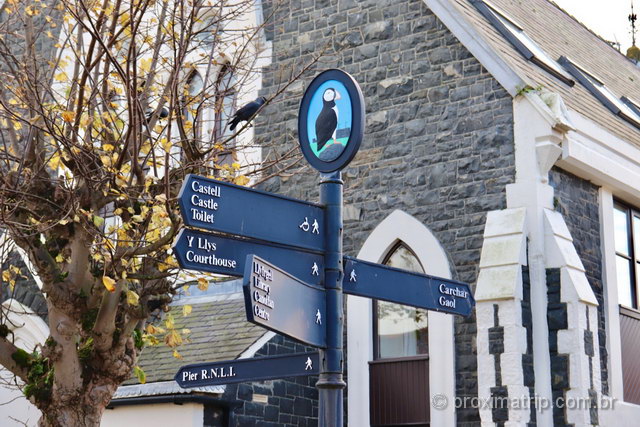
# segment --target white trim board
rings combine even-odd
[[[569,112],[571,119],[577,130],[568,132],[562,144],[563,154],[557,164],[564,169],[580,177],[591,181],[600,186],[605,186],[614,190],[616,196],[624,198],[633,204],[640,205],[640,188],[637,184],[640,180],[640,148],[606,131],[574,111]]]

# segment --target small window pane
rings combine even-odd
[[[427,312],[410,307],[397,304],[380,301],[378,303],[378,310],[379,358],[390,358],[419,355],[428,353],[427,317]]]
[[[410,271],[419,272],[423,273],[423,269],[418,260],[412,252],[404,246],[400,245],[397,249],[396,248],[386,261],[385,265],[393,267]]]
[[[616,256],[616,267],[619,304],[629,307],[634,307],[632,300],[631,264],[629,260],[619,256]]]
[[[630,253],[628,239],[629,234],[628,225],[628,215],[626,210],[622,210],[618,208],[614,208],[614,236],[616,252],[625,255],[630,256]]]
[[[640,255],[638,252],[640,251],[640,217],[634,215],[633,220],[633,228],[632,226],[634,236],[633,237],[634,253],[636,260],[638,260]]]
[[[217,121],[218,137],[226,137],[235,133],[228,128],[227,125],[229,118],[233,115],[235,108],[236,93],[235,92],[235,77],[230,67],[223,67],[217,89]]]
[[[428,344],[427,311],[388,302],[377,301],[378,358],[393,358],[428,354]],[[423,272],[422,267],[413,253],[403,245],[399,245],[391,254],[385,264],[394,267],[417,272]],[[389,286],[402,286],[402,283],[389,283]]]
[[[529,49],[535,58],[536,58],[559,75],[571,81],[571,76],[555,61],[535,42],[521,29],[517,27],[511,22],[499,13],[494,14],[513,36],[514,36],[524,45]]]

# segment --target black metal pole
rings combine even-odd
[[[343,427],[343,391],[346,385],[343,379],[343,321],[344,317],[343,308],[342,277],[343,279],[342,246],[343,220],[342,214],[343,190],[343,182],[341,178],[341,171],[328,174],[322,174],[320,184],[320,202],[325,208],[325,264],[326,314],[327,348],[320,352],[321,367],[319,379],[316,386],[319,390],[319,427]]]

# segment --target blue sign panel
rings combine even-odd
[[[193,175],[188,175],[181,189],[178,202],[185,225],[216,231],[293,246],[315,251],[324,251],[324,212],[321,206],[285,197]]]
[[[308,283],[316,285],[321,284],[324,277],[324,265],[323,256],[313,253],[250,240],[243,240],[231,237],[211,234],[183,228],[178,235],[173,250],[180,266],[185,269],[215,273],[239,277],[244,275],[246,258],[250,254],[256,254],[267,260],[282,266],[295,275]]]
[[[468,284],[451,280],[407,271],[364,261],[349,257],[345,257],[343,287],[343,291],[348,294],[371,298],[436,311],[465,316],[469,316],[475,303]]]
[[[181,388],[188,388],[221,385],[235,383],[276,379],[299,376],[314,375],[319,374],[319,354],[315,352],[278,356],[262,357],[247,359],[239,359],[216,362],[193,364],[181,367],[175,376],[175,380]]]
[[[326,348],[326,306],[325,293],[323,289],[305,283],[286,272],[256,256],[251,255],[247,257],[243,286],[246,312],[248,321],[313,346]]]

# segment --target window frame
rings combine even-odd
[[[497,31],[515,47],[524,58],[533,63],[572,88],[576,83],[571,77],[571,75],[564,70],[559,62],[555,60],[538,45],[524,30],[515,20],[493,4],[486,0],[471,0],[471,2],[478,10],[494,27]],[[518,31],[532,46],[531,48],[522,41],[515,32]],[[542,57],[534,52],[535,48],[541,53]],[[507,26],[507,24],[513,27],[514,31],[512,30]]]
[[[388,358],[382,358],[380,355],[380,347],[378,335],[379,328],[378,305],[379,301],[373,298],[372,303],[372,319],[373,353],[373,361],[394,361],[414,358],[423,358],[429,356],[430,349],[428,345],[429,324],[427,324],[427,353],[409,356],[403,356]],[[389,260],[398,249],[402,247],[408,251],[415,259],[422,269],[419,273],[424,274],[426,270],[415,253],[407,244],[400,240],[399,239],[391,248],[384,257],[382,265],[386,265]],[[429,311],[424,310],[426,314]]]
[[[636,242],[634,236],[636,232],[640,235],[640,230],[634,230],[634,218],[640,219],[640,209],[635,208],[628,204],[614,197],[613,204],[614,209],[624,210],[626,214],[627,230],[627,242],[629,249],[629,255],[622,254],[617,251],[614,246],[614,253],[616,258],[621,257],[632,262],[632,268],[630,272],[630,286],[632,307],[618,303],[622,307],[638,311],[639,307],[638,296],[638,292],[640,287],[638,282],[639,278],[638,270],[640,269],[640,241]],[[621,284],[617,282],[618,292]],[[615,235],[614,237],[614,243],[615,245]]]
[[[203,124],[202,115],[204,104],[204,97],[202,93],[206,85],[203,77],[197,69],[193,69],[187,76],[185,82],[184,91],[186,92],[183,96],[181,102],[181,111],[185,121],[189,121],[190,116],[192,116],[192,135],[195,141],[202,141],[203,133]],[[201,83],[200,91],[194,94],[192,90],[193,84],[196,79],[199,79]],[[189,110],[190,104],[199,100],[199,102],[193,114]]]
[[[637,102],[625,96],[621,96],[621,101],[623,102],[632,110],[639,116],[640,116],[640,103]]]
[[[561,65],[593,95],[597,99],[608,109],[614,114],[626,121],[640,130],[640,114],[631,107],[623,99],[619,98],[605,85],[603,81],[588,71],[566,56],[561,56],[559,61]]]
[[[214,99],[215,112],[214,133],[216,141],[219,142],[225,138],[225,133],[229,120],[232,116],[232,114],[227,117],[223,121],[223,116],[225,105],[225,100],[232,96],[231,110],[235,112],[237,105],[238,93],[235,88],[235,84],[232,80],[235,78],[234,67],[230,64],[223,64],[220,69],[217,75],[215,85],[215,101]],[[230,87],[222,88],[220,87],[226,79],[230,83]]]

